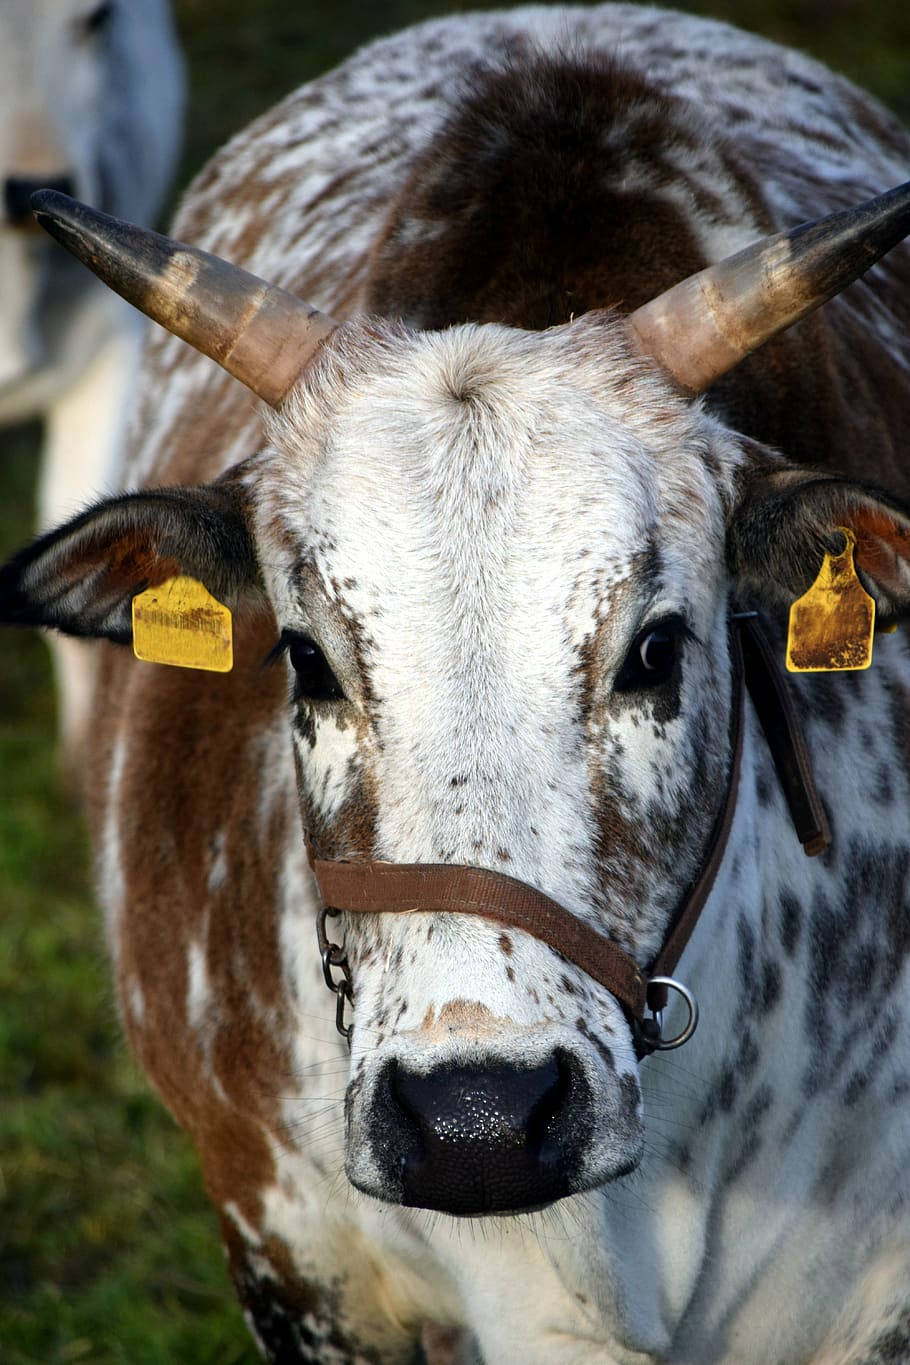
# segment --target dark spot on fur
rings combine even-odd
[[[461,321],[494,321],[531,328],[545,328],[600,307],[634,308],[706,263],[682,211],[661,192],[625,186],[629,164],[645,158],[653,165],[655,136],[664,127],[672,97],[656,94],[643,77],[600,53],[581,58],[540,55],[478,74],[473,88],[430,144],[402,189],[374,256],[365,304],[367,311],[399,316],[419,328],[439,328]],[[605,141],[605,131],[619,123],[627,134],[613,144]],[[674,138],[688,136],[683,116],[674,119]],[[630,229],[641,220],[649,223],[647,235]],[[693,180],[692,193],[704,198],[704,191]]]
[[[737,1181],[748,1166],[753,1162],[763,1143],[762,1127],[764,1118],[773,1105],[773,1093],[770,1086],[765,1085],[759,1088],[744,1107],[737,1128],[743,1139],[740,1149],[724,1173],[724,1183],[728,1185]]]
[[[771,805],[773,798],[773,789],[765,770],[761,769],[757,774],[756,779],[756,792],[759,803],[763,808],[767,808]]]
[[[576,1021],[576,1027],[579,1033],[589,1041],[598,1052],[609,1070],[615,1071],[615,1061],[612,1051],[606,1043],[590,1030],[584,1018],[580,1016]],[[640,1093],[637,1081],[635,1083],[636,1094]]]
[[[781,891],[779,898],[779,928],[781,943],[788,956],[792,956],[800,935],[802,919],[802,911],[798,901],[789,891]]]
[[[902,1312],[900,1319],[894,1326],[879,1334],[872,1343],[868,1354],[863,1356],[862,1362],[857,1361],[857,1365],[906,1365],[910,1358],[910,1307]]]
[[[891,806],[895,795],[891,770],[887,764],[881,764],[878,770],[875,792],[876,800],[884,806]]]
[[[754,992],[755,972],[755,933],[751,924],[742,914],[737,922],[738,956],[739,979],[742,991],[747,1000],[751,998]]]
[[[501,950],[506,956],[511,956],[514,950],[511,938],[504,932],[499,935],[498,942]]]
[[[760,1004],[762,1013],[768,1013],[776,1004],[780,997],[781,991],[781,971],[779,966],[776,962],[766,959],[763,964]]]
[[[314,717],[310,709],[302,705],[298,710],[296,727],[299,735],[307,744],[310,749],[314,749],[316,742],[316,730]]]
[[[906,1101],[908,1096],[910,1096],[910,1077],[903,1073],[894,1081],[888,1094],[889,1102],[893,1104],[900,1104]]]
[[[625,1106],[631,1111],[635,1112],[641,1101],[641,1089],[637,1077],[631,1073],[626,1073],[619,1077],[619,1086]],[[609,1049],[605,1049],[606,1053],[612,1058]]]
[[[326,1285],[301,1281],[288,1263],[274,1266],[274,1277],[258,1273],[242,1262],[238,1266],[232,1253],[232,1273],[240,1300],[249,1313],[257,1336],[269,1360],[275,1362],[293,1362],[297,1365],[323,1365],[329,1355],[381,1365],[377,1348],[365,1346],[343,1330],[345,1320],[341,1281]],[[284,1263],[289,1259],[276,1248],[276,1259]]]

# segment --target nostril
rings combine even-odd
[[[559,1051],[549,1065],[555,1073],[551,1082],[542,1093],[529,1114],[527,1128],[528,1144],[533,1150],[543,1153],[548,1139],[557,1134],[560,1128],[559,1121],[570,1099],[574,1072],[573,1059]]]
[[[73,179],[68,173],[57,177],[36,179],[32,178],[8,177],[4,182],[3,194],[5,215],[9,224],[16,227],[28,227],[34,225],[30,205],[31,195],[41,189],[51,189],[72,196],[76,190]]]

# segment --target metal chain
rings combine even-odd
[[[323,907],[317,917],[317,935],[324,977],[327,987],[336,997],[336,1029],[346,1040],[350,1049],[353,1029],[353,1023],[345,1025],[344,1020],[345,1001],[353,1002],[352,976],[346,952],[342,946],[329,941],[326,929],[326,916],[336,916],[341,912],[331,907]],[[338,979],[333,978],[332,968],[339,969],[342,974]]]

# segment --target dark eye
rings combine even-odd
[[[336,701],[344,699],[344,694],[323,653],[313,640],[304,635],[288,632],[284,632],[274,654],[287,653],[296,676],[295,685],[295,697],[315,701]]]
[[[82,20],[82,27],[84,32],[89,35],[96,35],[103,31],[107,26],[112,16],[113,10],[113,3],[109,0],[105,0],[105,2],[97,4]]]
[[[614,690],[622,692],[656,687],[668,681],[674,673],[682,641],[689,632],[681,618],[673,617],[656,623],[640,633],[633,643],[614,685]]]

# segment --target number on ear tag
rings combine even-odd
[[[863,588],[857,576],[854,564],[855,537],[849,529],[838,528],[845,538],[845,548],[839,556],[826,553],[816,580],[805,594],[793,602],[790,611],[786,661],[787,670],[797,672],[862,670],[871,664],[875,615],[875,601]]]
[[[132,601],[133,649],[136,659],[175,666],[228,673],[233,667],[231,610],[212,597],[199,581],[185,576],[177,576],[139,594]]]

